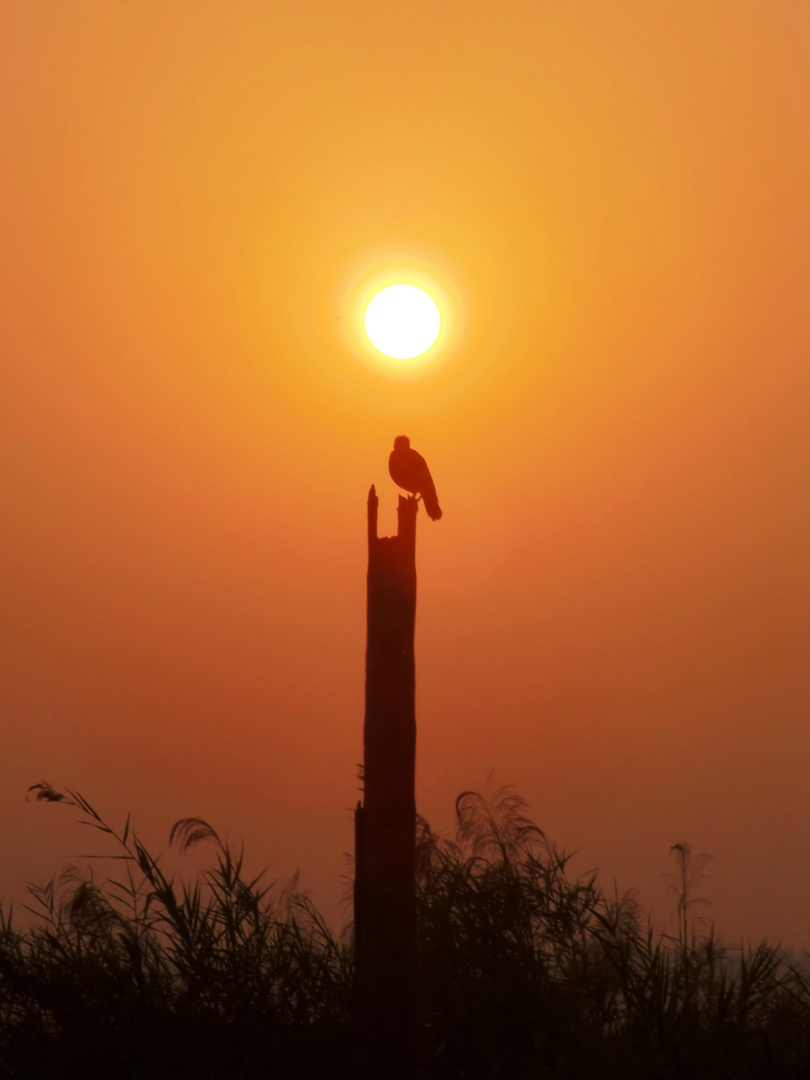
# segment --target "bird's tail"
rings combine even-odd
[[[442,511],[435,493],[423,493],[422,496],[424,505],[429,517],[433,520],[439,520],[442,516]]]

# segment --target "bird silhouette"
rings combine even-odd
[[[434,484],[425,459],[417,452],[410,447],[410,439],[406,436],[398,436],[394,442],[394,448],[389,457],[389,473],[397,485],[415,495],[420,495],[429,516],[433,521],[442,518],[442,511],[439,505]]]

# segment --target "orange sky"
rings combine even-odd
[[[249,865],[282,877],[301,867],[301,884],[338,925],[362,748],[366,490],[377,483],[383,532],[394,531],[396,495],[385,466],[394,435],[405,432],[431,464],[445,518],[418,522],[417,806],[435,827],[447,828],[460,790],[512,782],[553,840],[581,851],[574,865],[634,887],[666,925],[668,848],[681,838],[714,856],[704,890],[721,933],[810,945],[809,590],[810,5],[798,0],[548,0],[413,0],[401,5],[329,0],[6,0],[0,7],[0,340],[4,599],[0,682],[4,754],[0,766],[0,895],[21,904],[25,880],[46,878],[93,845],[62,808],[24,803],[25,787],[40,779],[77,788],[116,823],[130,810],[146,843],[160,850],[175,819],[198,814],[247,847]],[[457,323],[442,364],[407,382],[365,365],[345,331],[359,281],[399,264],[434,278],[452,299]]]

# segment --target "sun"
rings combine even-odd
[[[441,323],[438,307],[432,298],[420,288],[406,284],[397,284],[388,287],[377,293],[368,305],[365,315],[365,328],[369,339],[376,349],[388,357],[399,360],[409,360],[421,355],[432,346],[439,334]]]

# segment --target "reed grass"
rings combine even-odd
[[[594,873],[573,877],[568,854],[556,848],[526,814],[527,803],[507,788],[490,798],[466,791],[456,801],[457,826],[454,838],[441,838],[419,817],[417,852],[418,982],[420,1076],[426,1080],[541,1080],[796,1080],[810,1076],[810,982],[803,967],[775,945],[729,947],[691,914],[704,857],[694,857],[685,841],[675,846],[678,936],[657,932],[630,895],[606,894]],[[214,854],[213,864],[190,885],[168,878],[127,822],[116,832],[79,793],[37,784],[35,798],[75,808],[82,822],[115,842],[119,872],[101,880],[70,865],[46,885],[28,886],[36,923],[24,932],[13,927],[13,911],[0,910],[0,1076],[25,1080],[133,1080],[189,1077],[234,1080],[356,1076],[352,1056],[352,933],[337,938],[294,880],[285,886],[244,876],[243,857],[198,817],[176,822],[169,839],[181,852],[205,843]]]

